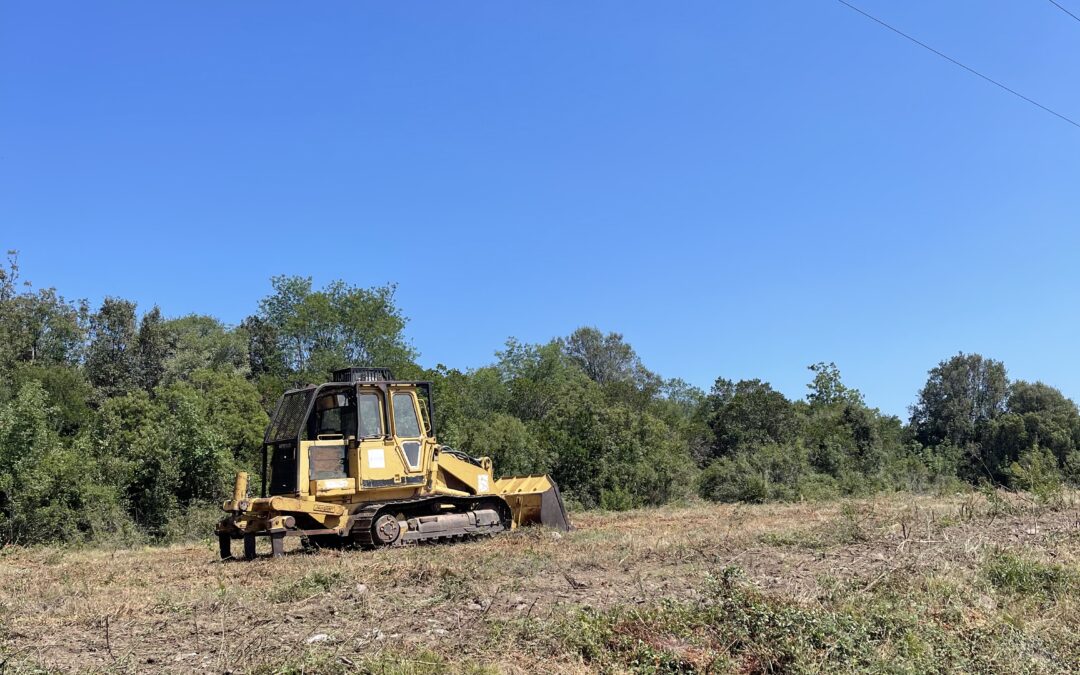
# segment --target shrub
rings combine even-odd
[[[97,466],[84,446],[70,447],[73,441],[62,441],[51,425],[56,414],[41,383],[30,381],[23,385],[14,399],[0,407],[0,541],[7,543],[84,542],[98,537],[127,539],[132,533],[129,521],[122,511],[116,490],[102,480]]]
[[[1037,445],[1021,453],[1018,461],[1011,464],[1008,471],[1009,477],[1016,487],[1030,491],[1040,505],[1054,507],[1061,504],[1063,496],[1063,486],[1062,475],[1058,468],[1057,460],[1050,450]]]
[[[698,484],[700,496],[714,501],[759,503],[774,500],[789,501],[801,497],[805,481],[812,475],[805,450],[799,445],[779,445],[771,444],[752,450],[741,451],[734,456],[717,459],[702,472]],[[823,486],[819,483],[812,488],[817,492]]]

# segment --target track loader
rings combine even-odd
[[[333,382],[287,391],[279,401],[264,436],[260,497],[249,497],[247,473],[237,474],[233,496],[221,506],[228,514],[217,526],[221,559],[232,558],[232,540],[242,540],[245,559],[256,557],[256,537],[269,537],[273,557],[284,554],[284,537],[301,536],[306,544],[321,547],[352,545],[368,548],[495,534],[524,525],[541,524],[566,531],[571,527],[557,484],[548,475],[494,478],[491,459],[474,457],[436,442],[431,382],[395,380],[387,368],[346,368],[333,372]]]

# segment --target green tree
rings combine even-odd
[[[114,489],[103,480],[87,453],[63,443],[52,424],[56,414],[49,404],[48,396],[39,382],[31,381],[22,386],[15,398],[0,407],[0,543],[77,542],[128,529]]]
[[[770,443],[751,450],[717,459],[702,472],[698,484],[699,496],[712,501],[759,503],[770,501],[792,501],[804,496],[813,496],[823,491],[821,484],[830,482],[814,477],[809,464],[809,453],[800,443],[779,445]],[[827,493],[831,488],[823,488]]]
[[[93,390],[81,369],[71,365],[35,363],[22,363],[14,370],[13,379],[15,392],[29,382],[37,382],[44,390],[50,403],[51,415],[50,426],[64,437],[73,437],[90,421],[92,413],[89,404],[93,397]]]
[[[869,478],[881,472],[889,460],[903,451],[899,438],[899,419],[883,417],[878,410],[866,407],[862,393],[843,384],[839,368],[833,363],[817,363],[808,368],[815,375],[810,383],[805,410],[805,425],[802,431],[802,439],[809,452],[810,463],[814,470],[837,478],[847,473],[855,473]]]
[[[865,406],[862,394],[856,389],[849,388],[843,384],[839,370],[835,363],[820,362],[807,367],[814,375],[813,380],[807,385],[810,391],[807,396],[807,400],[811,408],[830,407],[840,405]]]
[[[1062,502],[1063,494],[1062,476],[1057,461],[1052,452],[1036,444],[1023,452],[1007,469],[1011,481],[1016,487],[1031,492],[1040,504],[1046,506],[1058,506]]]
[[[179,383],[159,390],[157,400],[164,413],[161,418],[161,442],[169,462],[175,467],[177,477],[174,493],[178,503],[183,506],[212,499],[220,499],[226,494],[234,465],[225,444],[221,428],[208,418],[206,402],[198,390],[186,383]]]
[[[460,448],[476,456],[487,456],[492,459],[495,471],[498,476],[539,474],[551,471],[551,459],[523,422],[517,418],[504,413],[494,413],[484,419],[476,420],[466,427]]]
[[[1008,381],[1005,367],[1001,362],[985,358],[979,354],[960,354],[942,362],[929,372],[929,377],[912,409],[912,421],[918,440],[926,446],[935,446],[947,442],[958,447],[966,447],[978,444],[982,433],[992,420],[1004,412],[1008,393]]]
[[[434,399],[436,414],[436,431],[441,442],[474,454],[484,454],[488,452],[478,445],[474,445],[470,432],[477,423],[486,420],[499,413],[507,413],[510,408],[510,390],[497,368],[489,366],[465,372],[440,365],[435,369],[426,373],[425,377],[434,382]],[[496,464],[497,471],[503,470]]]
[[[331,370],[346,366],[379,366],[393,368],[399,377],[414,370],[415,351],[404,336],[405,318],[394,302],[395,286],[389,285],[365,289],[349,285],[342,281],[331,282],[323,290],[313,291],[311,278],[279,276],[272,278],[274,293],[260,301],[258,316],[276,331],[279,346],[293,383],[323,381]]]
[[[143,456],[143,452],[152,447],[158,441],[155,429],[160,412],[155,406],[148,392],[140,389],[121,397],[105,400],[96,411],[88,427],[86,446],[98,465],[106,482],[118,486],[124,497],[125,504],[130,505],[137,500],[132,486],[137,465]]]
[[[59,296],[54,289],[32,291],[29,282],[22,284],[24,291],[19,291],[19,273],[16,253],[9,251],[7,267],[0,266],[0,401],[8,398],[18,390],[18,385],[11,379],[20,364],[48,367],[57,366],[76,366],[81,359],[88,313],[85,303],[72,303]]]
[[[161,383],[165,374],[166,362],[172,351],[172,336],[166,327],[160,309],[155,305],[150,312],[146,313],[141,319],[136,340],[139,385],[147,391],[151,391]]]
[[[166,360],[163,381],[169,383],[187,379],[198,370],[207,369],[244,374],[248,373],[247,337],[240,332],[231,330],[217,319],[209,316],[192,314],[165,322],[164,327],[169,336],[170,354]]]
[[[249,316],[242,323],[240,327],[247,338],[249,365],[250,374],[254,377],[268,376],[283,377],[286,373],[285,357],[282,349],[278,332],[269,321],[259,316]]]
[[[576,330],[562,342],[565,353],[591,379],[601,385],[633,379],[641,367],[641,362],[632,347],[623,340],[623,335],[616,333],[605,334],[593,327],[581,327]]]
[[[138,351],[135,326],[135,304],[129,301],[110,297],[105,299],[100,309],[92,317],[90,323],[90,338],[85,367],[88,378],[96,390],[106,397],[122,396],[136,387],[138,382]]]
[[[712,456],[719,457],[729,455],[743,449],[761,446],[772,443],[783,444],[793,440],[799,433],[800,420],[792,403],[768,384],[757,379],[735,382],[722,378],[718,378],[706,400],[707,423],[713,433]]]
[[[252,383],[238,374],[206,369],[193,372],[189,382],[195,390],[207,425],[216,431],[218,441],[229,453],[232,458],[251,471],[258,467],[263,437],[269,418],[261,404],[260,393]]]
[[[236,433],[238,429],[225,430],[210,417],[207,395],[191,382],[179,381],[158,387],[152,398],[140,388],[125,396],[113,398],[102,404],[88,438],[87,449],[96,459],[104,480],[117,487],[132,518],[152,536],[163,536],[172,518],[190,505],[225,497],[234,466],[225,431]],[[214,395],[219,402],[229,399],[221,390],[227,390],[229,386],[203,382],[204,386],[218,390]],[[230,420],[239,416],[216,410]],[[197,382],[205,375],[196,373]]]
[[[1037,444],[1049,449],[1060,462],[1064,462],[1065,458],[1073,451],[1080,448],[1080,414],[1075,403],[1059,390],[1041,382],[1016,381],[1011,385],[1007,408],[1009,413],[1020,415],[1023,419],[1026,433],[1031,439],[1031,445]]]
[[[508,390],[508,412],[526,421],[541,420],[557,405],[568,389],[582,387],[591,380],[568,359],[559,343],[554,341],[544,345],[524,344],[511,337],[502,351],[496,353],[498,360],[496,367]]]
[[[1010,385],[1006,411],[993,420],[983,444],[982,454],[988,470],[999,480],[1010,482],[1015,474],[1010,469],[1019,459],[1022,454],[1038,446],[1050,454],[1061,467],[1065,467],[1071,454],[1080,449],[1080,416],[1076,404],[1055,388],[1040,382],[1016,381]]]

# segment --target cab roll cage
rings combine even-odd
[[[386,379],[371,379],[354,376],[357,371],[381,371],[389,376],[389,369],[377,368],[349,368],[334,371],[334,381],[316,386],[304,387],[288,390],[280,397],[264,435],[264,441],[261,452],[261,474],[260,497],[267,498],[268,478],[268,455],[270,446],[292,441],[294,452],[298,451],[300,440],[308,419],[321,392],[330,389],[347,389],[351,385],[353,390],[358,392],[361,387],[375,387],[383,394],[381,403],[385,418],[389,423],[391,413],[390,388],[396,386],[408,386],[418,388],[423,394],[423,399],[428,415],[429,435],[435,436],[435,413],[432,393],[433,386],[431,381],[417,381]],[[303,415],[296,425],[296,433],[294,438],[269,438],[288,397],[302,392],[310,392]],[[387,439],[393,438],[389,424],[385,430]],[[353,376],[348,379],[337,378]]]

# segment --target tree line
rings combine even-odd
[[[234,327],[206,314],[167,318],[156,305],[141,313],[132,301],[109,297],[96,308],[21,281],[15,254],[0,269],[0,539],[1,543],[161,541],[208,535],[236,469],[256,470],[269,411],[285,388],[326,381],[331,370],[347,365],[391,367],[399,378],[433,380],[439,441],[472,454],[492,456],[498,474],[551,473],[573,508],[626,509],[692,498],[750,502],[830,498],[889,490],[930,491],[984,485],[1033,490],[1052,496],[1065,482],[1080,482],[1080,414],[1075,403],[1047,383],[1009,380],[1003,363],[974,354],[956,354],[931,369],[906,421],[868,406],[860,392],[844,384],[835,363],[810,364],[806,397],[793,401],[762,381],[717,379],[709,392],[650,371],[621,335],[584,327],[540,345],[509,339],[490,365],[468,370],[420,367],[391,285],[363,289],[338,280],[318,290],[309,278],[280,276],[252,315]]]

